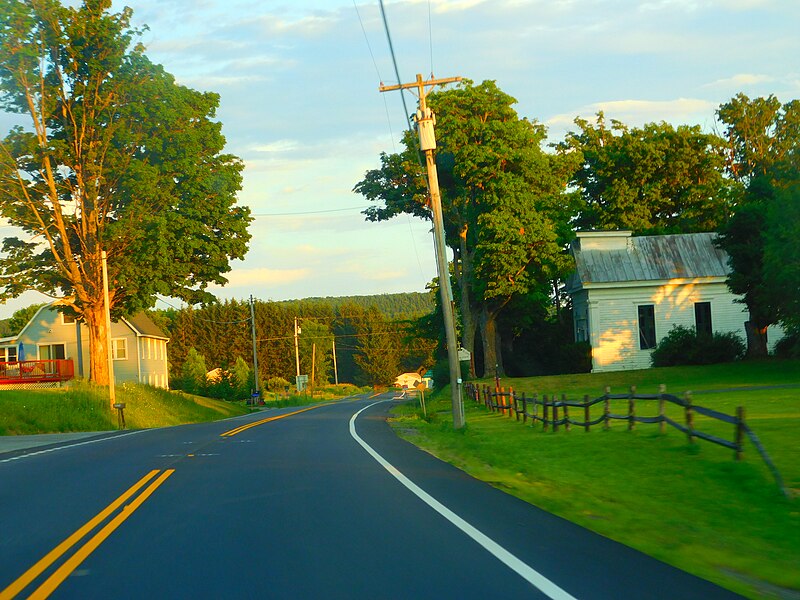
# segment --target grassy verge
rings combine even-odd
[[[17,435],[47,433],[104,431],[117,429],[117,412],[111,413],[108,402],[107,389],[76,381],[64,389],[42,390],[0,390],[0,435]],[[134,429],[166,426],[215,420],[249,412],[243,403],[226,402],[140,385],[125,384],[116,388],[117,401],[126,403],[125,415],[128,428]]]
[[[355,395],[372,391],[371,387],[360,387],[350,384],[340,384],[336,385],[329,385],[299,394],[294,393],[288,394],[265,391],[263,395],[263,399],[266,407],[277,408],[286,407],[303,406],[340,399]]]
[[[392,425],[407,439],[479,478],[540,507],[751,598],[779,597],[780,591],[800,589],[800,498],[784,499],[752,446],[746,446],[746,461],[735,463],[731,451],[701,441],[691,447],[681,433],[672,429],[660,435],[657,425],[640,424],[630,433],[625,422],[616,422],[608,432],[597,427],[587,434],[580,429],[543,433],[540,425],[532,428],[471,403],[466,404],[467,427],[461,432],[452,431],[448,391],[429,402],[429,420],[423,420],[414,405],[402,406]],[[650,370],[621,373],[507,380],[501,383],[529,393],[567,393],[570,398],[599,395],[606,384],[620,392],[633,383],[642,393],[655,392],[659,383],[666,383],[671,391],[740,388],[740,391],[696,394],[695,403],[732,414],[736,405],[746,405],[749,425],[756,431],[791,488],[800,488],[800,387],[744,392],[747,386],[800,384],[800,361]],[[732,440],[732,427],[697,416],[696,427]],[[636,414],[656,414],[656,406],[642,404]]]

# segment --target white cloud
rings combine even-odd
[[[301,145],[295,140],[277,140],[270,143],[258,145],[251,147],[251,151],[262,153],[270,153],[289,152],[297,150]]]
[[[666,121],[676,124],[694,124],[713,117],[714,112],[718,104],[707,100],[680,98],[673,100],[654,101],[644,100],[626,100],[604,101],[591,104],[578,108],[573,112],[556,115],[546,120],[548,128],[557,130],[573,127],[574,120],[577,116],[588,118],[595,116],[597,112],[603,111],[607,119],[616,119],[630,125],[641,125],[645,123]]]
[[[254,268],[256,269],[240,269],[234,270],[227,274],[228,283],[223,288],[244,287],[255,287],[265,285],[283,285],[299,281],[307,278],[309,274],[309,270],[304,268],[284,269]],[[209,289],[222,289],[224,286],[212,285]]]
[[[738,74],[728,78],[719,79],[708,84],[704,87],[716,87],[733,88],[738,89],[744,86],[748,86],[757,85],[763,83],[775,82],[775,78],[769,75],[744,73],[742,74]]]

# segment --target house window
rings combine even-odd
[[[638,305],[638,319],[639,339],[640,349],[645,350],[655,348],[656,344],[656,337],[655,320],[654,305]]]
[[[7,346],[5,347],[0,347],[0,362],[17,362],[17,346]]]
[[[588,332],[587,319],[583,318],[578,318],[576,321],[576,329],[575,334],[576,342],[584,342],[588,341]]]
[[[61,320],[62,324],[66,325],[75,324],[76,320],[76,319],[75,315],[69,314],[61,313]]]
[[[112,340],[112,352],[114,360],[127,360],[127,340],[124,338],[116,338]]]
[[[39,360],[62,360],[66,358],[65,348],[65,344],[50,344],[48,345],[39,345],[38,348]]]
[[[698,302],[694,304],[695,316],[695,326],[697,334],[712,335],[713,331],[711,315],[711,302]]]

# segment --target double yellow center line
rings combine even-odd
[[[223,437],[231,437],[236,435],[251,428],[270,422],[285,418],[327,405],[328,404],[323,404],[319,405],[314,405],[292,412],[266,418],[244,425],[220,434]]]
[[[151,471],[94,517],[52,550],[9,586],[0,592],[0,600],[9,600],[13,598],[33,582],[74,546],[122,506],[122,510],[54,571],[28,598],[35,599],[47,598],[61,583],[151,495],[174,473],[174,469]],[[128,504],[122,505],[149,483],[146,488]]]

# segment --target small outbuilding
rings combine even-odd
[[[651,352],[674,325],[693,327],[699,332],[735,332],[745,339],[745,323],[748,319],[747,309],[725,285],[729,270],[726,252],[714,246],[715,233],[702,233],[633,237],[631,231],[579,232],[571,247],[577,269],[567,282],[564,290],[572,298],[575,340],[589,342],[592,348],[592,372],[649,368]],[[771,348],[782,334],[779,328],[771,328],[768,337]]]

